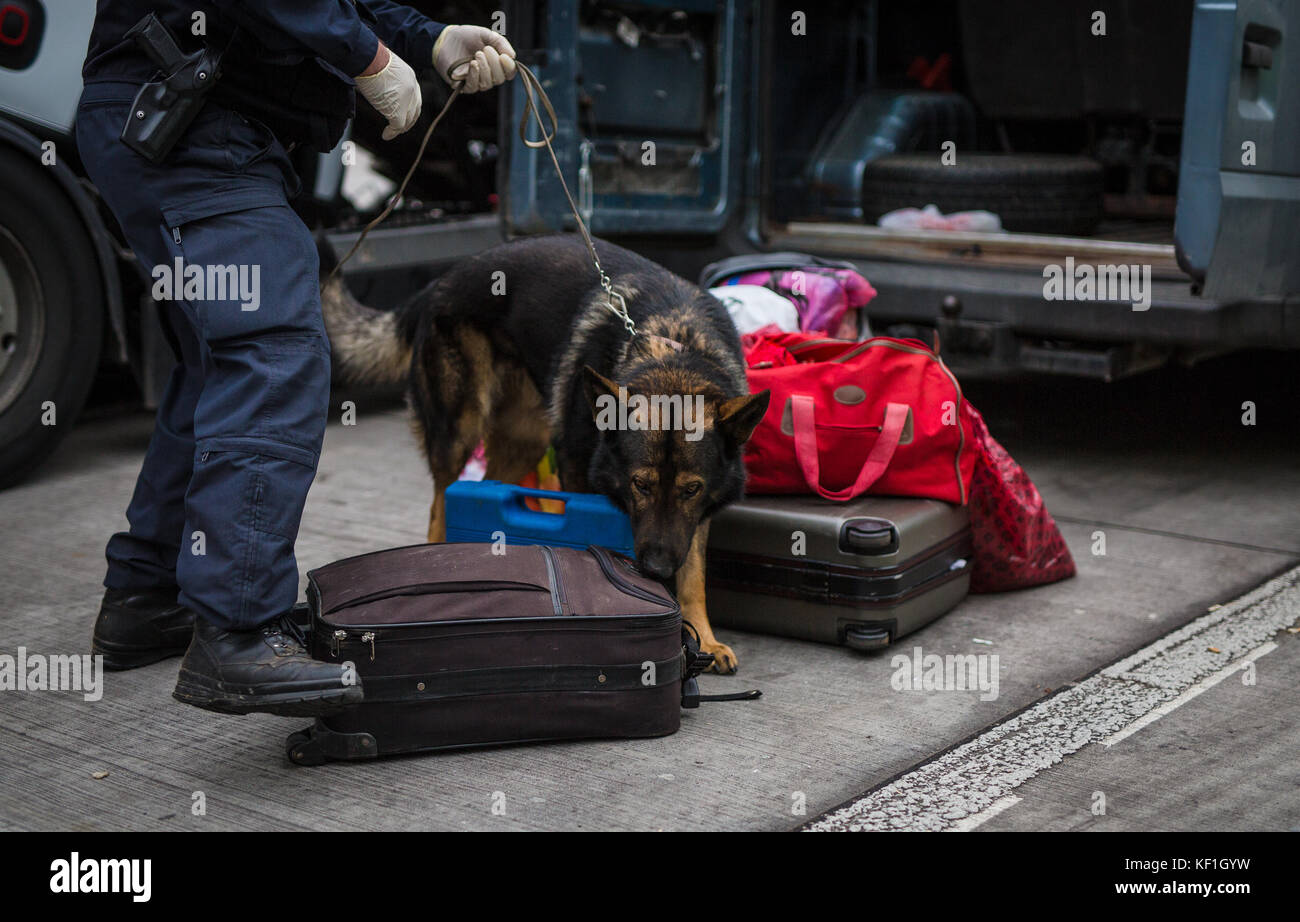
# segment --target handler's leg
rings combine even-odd
[[[316,251],[308,230],[286,204],[212,215],[179,227],[177,253],[189,266],[235,266],[249,284],[250,299],[206,297],[188,302],[201,327],[209,360],[194,416],[194,466],[185,501],[184,534],[197,537],[179,556],[177,568],[182,600],[210,622],[232,630],[253,629],[291,609],[299,591],[294,545],[306,497],[315,473],[328,410],[330,357],[320,309]]]
[[[116,141],[135,89],[124,85],[97,84],[86,87],[78,112],[78,136],[88,169],[146,270],[163,276],[181,269],[184,277],[170,316],[188,328],[193,354],[182,351],[184,368],[174,378],[132,507],[130,531],[116,539],[110,554],[110,580],[119,585],[148,586],[165,579],[169,559],[174,562],[179,602],[197,615],[174,695],[190,704],[227,713],[265,712],[311,716],[362,700],[362,687],[347,671],[310,658],[288,614],[298,592],[294,540],[322,440],[329,386],[329,354],[320,314],[317,255],[309,233],[287,204],[286,191],[297,184],[285,151],[266,130],[215,106],[207,105],[163,164],[151,164]]]
[[[178,354],[158,410],[153,434],[127,512],[128,530],[114,535],[105,550],[108,564],[104,585],[111,589],[134,590],[170,590],[174,601],[176,590],[176,564],[183,537],[185,495],[190,477],[194,452],[193,418],[202,385],[202,365],[198,341],[178,307],[169,301],[156,304]]]
[[[193,418],[203,379],[200,345],[178,305],[165,301],[157,305],[178,357],[158,410],[154,430],[127,512],[128,530],[114,535],[107,545],[106,591],[93,633],[92,654],[103,655],[105,668],[113,670],[129,669],[185,653],[193,634],[194,612],[178,602],[176,566],[184,536],[185,497],[191,475],[194,452]]]
[[[184,500],[190,478],[194,451],[193,418],[203,379],[202,346],[180,304],[160,301],[154,305],[177,359],[159,406],[154,431],[127,511],[128,529],[113,536],[107,545],[106,589],[92,636],[92,653],[102,656],[105,669],[130,669],[184,653],[192,636],[195,613],[179,603],[176,564],[184,534]],[[163,185],[144,162],[116,139],[129,112],[131,87],[121,87],[116,102],[110,96],[78,109],[76,128],[84,165],[146,271],[167,260],[166,235],[159,218]]]
[[[201,552],[181,550],[177,568],[182,602],[199,612],[194,639],[182,663],[174,697],[200,707],[228,713],[268,710],[281,714],[308,714],[361,699],[359,686],[345,684],[341,668],[291,655],[295,646],[285,635],[284,617],[298,596],[298,575],[294,546],[306,497],[316,469],[328,410],[330,357],[320,309],[317,252],[310,233],[286,203],[210,215],[178,227],[174,247],[188,266],[236,266],[247,284],[239,297],[218,300],[212,295],[188,303],[199,324],[209,360],[194,417],[195,460],[185,504],[185,535],[200,535]]]

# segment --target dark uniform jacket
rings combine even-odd
[[[149,11],[157,15],[186,54],[206,45],[222,52],[221,75],[211,90],[211,101],[264,124],[286,145],[301,143],[321,152],[334,148],[354,113],[353,79],[370,65],[380,40],[418,71],[431,72],[433,44],[445,26],[390,0],[265,0],[244,3],[233,0],[168,0],[99,0],[82,77],[87,87],[104,83],[144,84],[158,69],[135,42],[122,37]]]
[[[99,0],[83,72],[85,83],[110,81],[143,82],[157,69],[134,44],[121,37],[146,14],[152,10],[172,31],[183,51],[191,51],[204,41],[191,31],[197,13],[202,13],[208,41],[223,45],[238,25],[237,41],[255,46],[257,52],[282,64],[314,56],[350,78],[361,74],[374,58],[379,39],[420,74],[432,69],[432,47],[444,26],[408,7],[386,0],[272,0],[184,0]]]

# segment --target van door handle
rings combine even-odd
[[[1271,69],[1273,58],[1273,49],[1268,45],[1262,43],[1243,40],[1242,63],[1243,68]]]

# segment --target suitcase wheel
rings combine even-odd
[[[368,733],[345,733],[333,731],[319,721],[313,725],[291,734],[286,738],[286,755],[291,764],[302,766],[317,766],[330,761],[351,761],[373,759],[379,755],[376,738]]]
[[[865,651],[883,648],[888,646],[890,642],[890,630],[886,627],[881,627],[862,625],[850,625],[845,629],[844,644],[854,650]]]
[[[296,765],[309,766],[315,766],[323,764],[328,760],[322,741],[314,737],[312,732],[313,728],[307,728],[289,735],[286,741],[286,754],[290,762]]]

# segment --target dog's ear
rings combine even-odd
[[[618,385],[601,375],[589,366],[584,364],[583,375],[583,387],[594,417],[598,416],[601,408],[598,401],[601,396],[608,396],[617,398],[618,390]]]
[[[746,442],[767,411],[771,391],[766,389],[758,393],[731,398],[719,406],[715,427],[732,445],[739,447]]]

